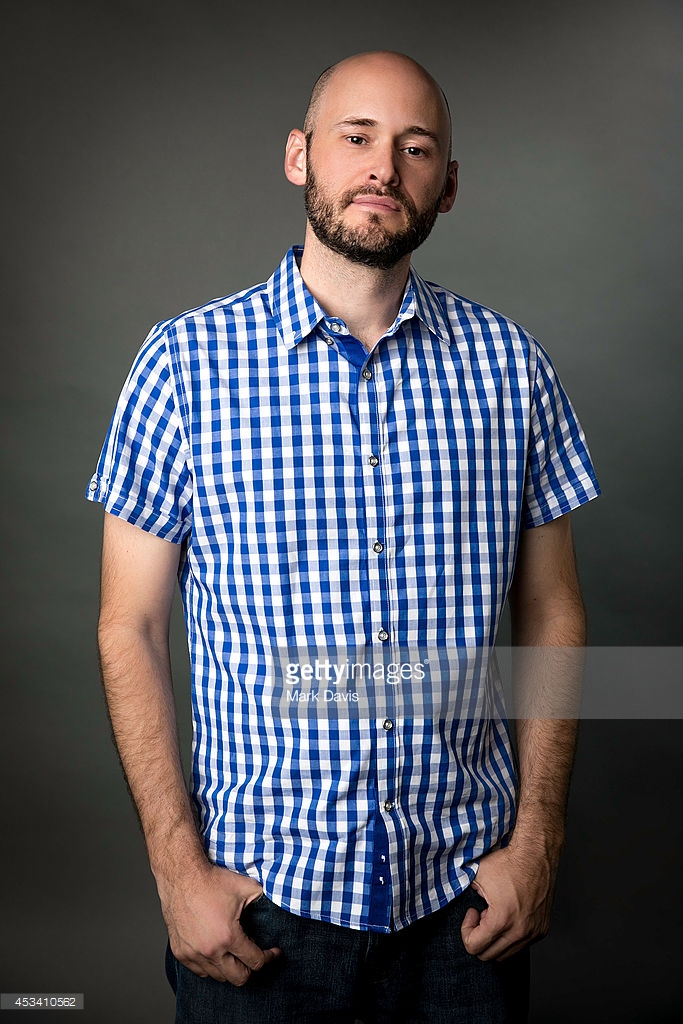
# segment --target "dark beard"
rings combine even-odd
[[[348,191],[340,197],[338,208],[341,213],[357,195],[370,194],[387,196],[399,203],[407,215],[408,224],[402,231],[391,232],[384,228],[379,215],[370,214],[368,226],[361,228],[349,228],[343,224],[332,202],[323,197],[319,186],[309,165],[304,198],[308,220],[318,240],[328,248],[355,263],[374,268],[390,269],[424,242],[433,228],[442,198],[442,193],[429,208],[419,213],[411,199],[393,187],[378,188],[366,187]]]

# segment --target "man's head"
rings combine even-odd
[[[288,141],[285,168],[289,180],[304,187],[309,226],[318,241],[351,261],[373,267],[391,267],[419,246],[428,236],[438,213],[450,210],[455,200],[457,163],[450,160],[451,132],[449,110],[443,93],[432,77],[411,58],[398,53],[378,52],[349,57],[323,72],[315,84],[302,130],[291,131]]]

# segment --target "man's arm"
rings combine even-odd
[[[489,905],[481,914],[470,908],[461,928],[466,949],[483,960],[503,959],[547,933],[556,874],[564,838],[566,804],[576,739],[577,717],[557,717],[557,709],[571,703],[579,683],[579,651],[574,659],[570,650],[585,644],[585,617],[578,582],[568,514],[550,523],[523,532],[510,597],[513,645],[528,648],[565,648],[535,657],[531,651],[527,663],[536,679],[522,681],[523,686],[533,686],[534,692],[524,694],[529,716],[518,718],[519,792],[515,826],[508,846],[482,857],[474,885]],[[566,691],[557,695],[552,688],[558,686]],[[549,717],[539,717],[547,706]]]
[[[209,863],[198,835],[181,767],[171,675],[168,636],[170,615],[179,558],[179,547],[149,534],[112,515],[106,514],[103,544],[101,606],[98,634],[103,681],[114,735],[128,784],[138,811],[173,950],[176,957],[197,974],[239,985],[278,953],[274,950],[263,951],[246,936],[239,923],[241,911],[263,891],[257,881]]]

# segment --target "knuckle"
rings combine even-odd
[[[224,952],[223,945],[216,943],[209,944],[207,943],[198,951],[203,959],[210,962],[215,963],[219,962]]]

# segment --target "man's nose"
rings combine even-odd
[[[388,146],[376,150],[373,154],[373,158],[368,169],[368,177],[370,181],[377,182],[381,185],[386,186],[388,185],[397,186],[400,180],[396,153],[393,147]]]

